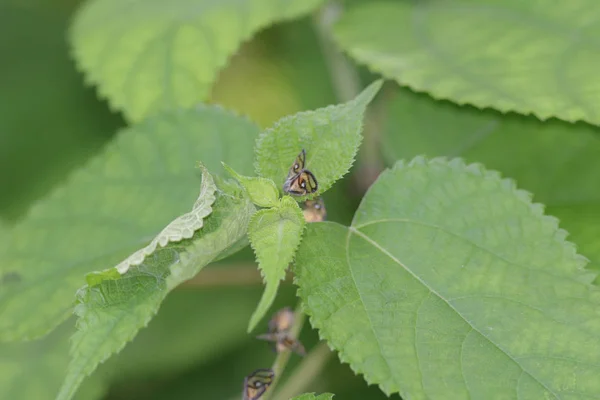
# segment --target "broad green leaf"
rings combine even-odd
[[[465,158],[469,162],[479,162],[517,181],[520,186],[534,194],[535,200],[544,203],[552,215],[559,217],[561,224],[571,235],[571,240],[577,244],[580,252],[591,260],[589,268],[600,269],[600,186],[591,184],[600,175],[600,129],[583,123],[572,124],[554,120],[542,123],[534,118],[512,114],[502,115],[491,110],[483,112],[470,107],[460,107],[447,102],[436,102],[427,96],[413,93],[403,88],[390,103],[387,120],[384,128],[382,149],[390,165],[399,159],[409,159],[421,154],[431,157],[442,156]]]
[[[121,117],[109,113],[107,106],[97,100],[93,90],[84,88],[69,56],[68,46],[65,42],[65,32],[74,4],[40,1],[26,8],[23,1],[19,0],[10,5],[4,0],[0,4],[0,37],[11,39],[0,41],[0,82],[2,98],[7,100],[0,102],[0,172],[0,211],[0,218],[13,223],[22,218],[31,204],[46,193],[79,165],[102,149],[122,123]]]
[[[115,267],[116,271],[120,274],[125,274],[131,266],[135,266],[139,265],[156,250],[158,246],[163,247],[170,243],[192,238],[194,232],[202,228],[205,219],[212,211],[211,207],[216,199],[215,193],[217,188],[212,177],[206,168],[201,165],[202,171],[202,183],[199,196],[190,212],[178,217],[170,223],[145,247],[135,252]],[[114,274],[114,270],[111,270]]]
[[[0,275],[9,275],[15,279],[0,281],[0,341],[39,337],[57,325],[71,313],[75,291],[82,285],[84,274],[113,266],[146,244],[174,218],[189,210],[198,194],[198,170],[195,166],[199,160],[211,171],[222,170],[220,162],[224,160],[238,170],[251,168],[253,154],[249,152],[258,132],[258,128],[246,120],[236,117],[217,108],[200,107],[192,110],[163,114],[119,133],[117,139],[87,165],[78,171],[60,188],[34,206],[29,215],[13,228],[7,230],[8,240],[0,241]]]
[[[325,393],[318,395],[318,396],[313,393],[308,393],[298,396],[295,397],[291,400],[332,400],[334,396],[334,395],[329,393]]]
[[[253,215],[248,228],[248,235],[251,245],[254,250],[266,284],[265,290],[259,304],[251,317],[248,328],[248,332],[252,331],[269,310],[276,296],[280,281],[285,277],[285,272],[292,261],[297,248],[301,240],[305,222],[302,212],[295,200],[288,196],[284,196],[279,205],[273,208],[258,211]]]
[[[117,108],[123,110],[130,121],[137,121],[160,110],[192,106],[206,99],[218,72],[242,42],[260,29],[275,22],[298,17],[309,12],[319,6],[324,0],[232,0],[226,1],[200,0],[193,2],[182,0],[165,1],[157,0],[126,2],[119,0],[90,0],[83,5],[74,22],[71,37],[74,55],[79,65],[87,75],[87,80],[99,86],[99,91]]]
[[[260,177],[249,177],[243,176],[234,171],[233,169],[225,164],[223,164],[224,167],[230,175],[238,181],[246,191],[251,201],[255,204],[261,207],[273,207],[277,205],[279,196],[279,191],[272,181],[268,179]]]
[[[310,223],[296,257],[296,273],[300,296],[313,325],[355,372],[364,374],[367,382],[378,384],[386,394],[398,392],[406,399],[447,399],[450,392],[455,399],[492,399],[591,398],[600,393],[600,343],[597,339],[600,334],[600,290],[588,283],[592,276],[583,269],[585,261],[565,239],[566,233],[558,228],[556,219],[543,215],[543,207],[531,203],[529,194],[515,188],[513,183],[475,164],[465,165],[459,160],[436,159],[428,162],[418,157],[409,164],[399,163],[391,170],[384,171],[364,198],[350,228],[334,223]]]
[[[513,111],[525,114],[533,114],[542,119],[556,117],[569,121],[583,120],[600,125],[597,72],[600,67],[600,54],[596,49],[599,44],[597,23],[600,12],[600,3],[594,0],[577,0],[573,2],[550,3],[542,1],[490,0],[467,2],[456,0],[369,2],[351,9],[342,17],[335,29],[335,35],[340,46],[358,61],[416,91],[423,91],[438,99],[447,99],[460,104],[468,103],[480,107],[492,107],[504,112]]]
[[[57,392],[64,377],[69,358],[68,353],[69,337],[73,330],[73,321],[69,320],[63,324],[50,334],[42,339],[24,343],[8,343],[0,344],[0,398],[14,400],[26,400],[49,399]],[[98,400],[103,398],[108,388],[108,383],[102,376],[95,376],[85,382],[78,394],[75,398],[79,400]]]
[[[293,163],[302,149],[306,151],[306,168],[314,174],[318,182],[318,191],[312,196],[306,197],[314,197],[326,191],[339,179],[348,172],[353,162],[362,138],[363,115],[367,106],[380,89],[382,80],[373,83],[353,100],[347,103],[331,106],[313,111],[306,111],[281,119],[259,136],[256,148],[257,158],[256,169],[258,175],[271,179],[281,188]]]
[[[91,286],[84,286],[77,294],[77,304],[75,311],[79,318],[77,324],[78,330],[73,337],[71,352],[72,358],[63,387],[57,396],[57,400],[66,400],[71,399],[83,379],[112,354],[120,351],[155,314],[168,292],[182,282],[194,276],[207,264],[245,235],[254,207],[246,197],[242,197],[240,193],[235,194],[219,191],[211,214],[206,218],[203,228],[195,233],[192,238],[170,243],[163,247],[158,248],[138,266],[131,268],[119,278],[115,279],[114,275]]]

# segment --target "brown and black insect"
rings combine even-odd
[[[306,153],[303,148],[289,171],[285,182],[284,183],[283,188],[284,192],[297,196],[302,196],[316,192],[318,188],[318,184],[316,178],[313,173],[305,168],[306,157]]]
[[[272,318],[269,323],[269,331],[268,333],[257,336],[258,339],[265,340],[273,343],[274,350],[279,353],[287,349],[293,351],[302,356],[306,354],[305,349],[301,342],[292,336],[290,330],[294,322],[294,312],[288,307],[287,307],[277,312]]]
[[[245,378],[244,385],[243,400],[259,400],[268,389],[274,380],[275,374],[272,369],[257,369]]]

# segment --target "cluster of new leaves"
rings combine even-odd
[[[300,151],[304,149],[306,153],[306,168],[311,170],[317,178],[319,185],[315,196],[321,194],[350,169],[360,143],[363,117],[366,108],[383,84],[379,81],[372,84],[353,100],[347,103],[313,111],[305,112],[284,118],[258,137],[256,149],[257,156],[256,167],[259,177],[246,177],[239,174],[230,167],[224,166],[244,188],[253,202],[259,207],[270,207],[259,211],[253,216],[249,226],[248,235],[266,284],[265,291],[257,308],[250,320],[248,331],[252,330],[268,311],[277,293],[279,282],[284,278],[287,267],[291,263],[302,236],[305,224],[303,215],[296,201],[289,194],[278,200],[278,186],[282,187],[291,167]]]

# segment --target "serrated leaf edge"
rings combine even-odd
[[[285,277],[285,273],[294,260],[298,249],[302,241],[306,225],[302,211],[295,200],[289,196],[285,196],[280,199],[280,204],[279,209],[288,208],[296,210],[301,222],[301,229],[299,234],[300,238],[292,252],[291,258],[287,264],[282,277],[277,282],[277,286]],[[265,273],[261,267],[261,261],[253,242],[250,237],[251,226],[253,226],[255,219],[273,210],[273,208],[269,209],[260,210],[253,214],[248,225],[248,236],[251,248],[253,249],[260,274],[263,279],[263,283],[266,285]],[[247,330],[248,332],[252,331],[253,327],[252,321],[260,303],[262,300],[262,296],[256,308],[251,316]]]
[[[387,169],[382,172],[381,176],[394,170],[402,168],[408,168],[421,167],[429,165],[442,165],[449,166],[453,169],[497,180],[503,185],[504,189],[511,191],[524,203],[528,205],[532,213],[555,230],[554,237],[559,245],[564,245],[576,262],[579,275],[577,281],[593,286],[592,282],[597,275],[584,267],[589,259],[577,253],[577,249],[575,244],[566,240],[568,232],[558,227],[559,221],[556,217],[544,215],[544,204],[532,202],[533,195],[529,192],[518,188],[514,180],[507,178],[502,178],[500,172],[486,169],[482,164],[478,163],[467,164],[462,158],[454,158],[449,160],[445,157],[438,157],[430,159],[420,155],[407,162],[403,160],[397,161],[391,169]],[[314,317],[302,300],[302,311],[308,316],[310,323],[318,332],[319,339],[325,341],[330,349],[338,354],[340,361],[349,365],[350,369],[357,375],[362,375],[368,385],[377,385],[388,397],[394,393],[398,393],[404,398],[411,397],[406,393],[402,392],[400,387],[390,379],[385,382],[378,383],[368,377],[359,366],[354,366],[347,355],[342,351],[337,349],[331,344],[332,338],[323,332],[323,326]],[[297,287],[297,298],[304,299],[302,288],[299,284],[298,275],[294,274],[294,283]],[[343,227],[350,232],[351,227],[333,222],[319,222],[325,224],[333,224]],[[368,191],[363,198],[367,197]]]
[[[586,265],[590,262],[588,258],[578,253],[576,244],[567,240],[569,233],[565,230],[559,227],[560,220],[553,216],[545,214],[545,204],[533,202],[534,195],[531,192],[518,188],[516,182],[510,178],[503,178],[499,171],[488,169],[481,163],[466,163],[464,159],[458,158],[437,157],[429,159],[424,156],[418,156],[407,162],[401,159],[395,163],[391,170],[395,170],[401,168],[413,168],[418,166],[435,165],[446,165],[457,171],[461,171],[491,179],[498,180],[504,189],[515,194],[524,204],[528,205],[533,215],[540,218],[545,224],[555,232],[554,237],[558,244],[563,245],[567,248],[570,254],[577,264],[577,269],[581,272],[578,277],[578,281],[587,284],[591,284],[598,274],[586,268]],[[389,169],[381,173],[386,173]]]
[[[337,46],[344,54],[359,64],[365,66],[371,71],[397,83],[402,87],[407,88],[416,93],[425,94],[437,101],[447,101],[460,106],[471,106],[479,110],[494,110],[504,115],[514,114],[534,117],[541,121],[546,121],[555,119],[567,122],[573,124],[580,122],[596,125],[600,125],[600,121],[596,121],[592,118],[586,119],[582,117],[568,118],[547,113],[531,110],[524,111],[515,109],[514,107],[508,104],[502,105],[503,104],[488,105],[488,106],[477,104],[470,100],[454,97],[454,93],[450,87],[435,88],[439,92],[433,93],[431,85],[422,84],[420,85],[402,81],[386,71],[375,63],[366,61],[360,54],[361,50],[347,48],[342,45],[335,28],[332,35]],[[587,112],[582,112],[585,117],[589,117]]]
[[[366,101],[360,126],[358,130],[358,138],[357,145],[352,155],[352,159],[347,169],[336,176],[328,185],[319,184],[319,187],[316,193],[296,197],[296,201],[301,202],[307,200],[311,200],[321,195],[330,188],[339,180],[348,173],[354,164],[357,155],[363,140],[363,133],[365,124],[364,119],[368,105],[372,102],[373,99],[380,91],[384,81],[383,79],[377,79],[364,88],[355,98],[343,103],[333,104],[313,110],[306,110],[290,115],[285,116],[276,121],[272,126],[262,131],[256,139],[255,150],[255,154],[258,154],[258,149],[262,147],[262,143],[269,134],[280,126],[291,120],[301,117],[309,116],[317,112],[325,112],[337,108],[349,107],[363,99],[360,97],[368,90],[375,86],[379,86],[368,101]],[[255,170],[258,176],[264,176],[259,164],[255,159],[254,166]]]
[[[65,400],[73,398],[85,378],[90,376],[96,369],[114,354],[120,353],[137,335],[141,329],[145,328],[158,312],[159,306],[143,321],[143,324],[133,334],[129,335],[123,340],[121,345],[114,351],[104,353],[99,361],[90,368],[82,368],[77,371],[77,374],[72,374],[78,377],[76,385],[65,386],[67,382],[64,381],[55,400]],[[71,347],[69,351],[72,360],[75,350],[72,344],[77,336],[84,332],[84,310],[85,304],[80,300],[83,295],[83,291],[87,289],[87,284],[76,292],[77,303],[73,312],[77,316],[76,325],[76,330],[70,338]],[[72,389],[67,391],[68,387]]]
[[[106,102],[109,108],[113,113],[117,113],[130,123],[137,123],[163,112],[180,109],[186,109],[190,107],[182,107],[172,106],[154,113],[146,114],[140,118],[132,118],[123,101],[115,101],[101,83],[102,78],[90,72],[92,69],[87,69],[79,56],[77,48],[75,45],[75,26],[80,17],[90,5],[92,1],[88,1],[78,7],[74,13],[67,31],[68,51],[69,57],[73,62],[77,71],[83,75],[83,79],[85,87],[94,87],[96,93],[98,97]],[[215,64],[212,78],[207,84],[208,89],[203,99],[197,102],[197,104],[207,105],[204,101],[208,100],[211,95],[210,85],[216,82],[221,72],[230,62],[235,51],[251,40],[256,33],[278,24],[300,18],[305,15],[311,12],[310,10],[293,16],[283,16],[267,23],[258,25],[244,33],[240,36],[236,46],[230,50],[229,54]],[[250,122],[255,123],[247,116],[245,116]]]
[[[168,243],[178,242],[184,239],[189,239],[193,236],[194,232],[202,228],[205,218],[212,213],[212,206],[216,199],[216,186],[212,177],[206,168],[201,164],[202,174],[202,179],[200,193],[191,211],[178,217],[166,226],[148,245],[132,254],[115,267],[118,272],[122,275],[126,273],[131,266],[137,266],[143,263],[145,258],[155,252],[158,247],[165,247]],[[186,225],[183,232],[179,232],[182,224]],[[179,229],[174,231],[175,226]]]

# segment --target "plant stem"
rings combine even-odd
[[[270,399],[279,380],[281,375],[285,369],[292,351],[286,349],[286,350],[278,354],[272,368],[275,373],[275,378],[269,390],[265,393],[264,400],[268,400]],[[295,311],[294,324],[290,330],[291,336],[297,338],[304,324],[306,316],[302,313],[300,304],[299,303]]]
[[[346,102],[357,96],[361,90],[361,82],[357,71],[354,66],[338,48],[332,38],[332,26],[342,13],[342,6],[336,1],[331,1],[316,13],[313,19],[316,32],[321,46],[322,52],[329,70],[336,96],[340,102]]]
[[[293,372],[291,377],[286,382],[277,393],[273,400],[287,400],[306,391],[306,387],[320,374],[330,356],[333,354],[329,349],[325,342],[321,342],[315,349],[311,351],[301,363]]]

